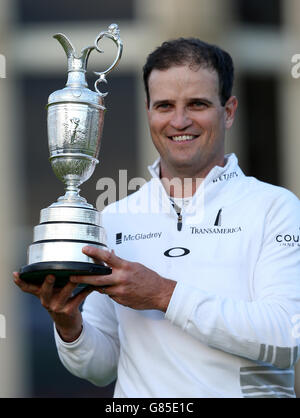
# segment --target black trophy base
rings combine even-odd
[[[55,282],[54,287],[64,287],[69,280],[69,277],[73,275],[107,275],[111,274],[111,268],[100,264],[97,264],[81,262],[54,261],[52,262],[43,262],[35,263],[22,267],[19,272],[20,278],[26,282],[38,285],[42,284],[47,275],[54,275],[56,279]],[[84,283],[78,286],[86,286]]]

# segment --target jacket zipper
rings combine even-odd
[[[178,218],[177,225],[177,230],[180,231],[182,230],[182,215],[181,213],[177,213]]]
[[[183,209],[179,208],[174,202],[172,203],[175,210],[177,214],[178,219],[177,220],[177,230],[180,231],[182,230],[182,210]]]

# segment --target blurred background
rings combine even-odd
[[[78,52],[85,46],[92,44],[97,34],[114,22],[118,23],[124,44],[124,52],[120,65],[108,77],[105,126],[99,164],[93,176],[82,188],[82,193],[93,206],[100,192],[96,190],[96,181],[102,177],[118,178],[119,170],[128,169],[128,179],[138,176],[149,178],[146,167],[157,157],[147,129],[141,71],[147,54],[165,40],[181,36],[194,36],[219,45],[230,52],[235,62],[236,72],[235,93],[241,101],[236,121],[227,138],[227,151],[237,153],[244,173],[289,188],[300,198],[300,146],[299,137],[300,81],[292,77],[292,55],[300,53],[300,0],[84,0],[0,0],[0,55],[5,58],[5,78],[2,70],[0,81],[0,180],[1,204],[0,219],[1,245],[0,314],[5,320],[5,337],[0,331],[0,397],[112,397],[113,384],[105,388],[98,388],[69,374],[59,362],[54,344],[52,324],[47,313],[35,298],[22,292],[13,284],[11,272],[26,264],[26,250],[32,240],[33,226],[39,223],[39,212],[57,199],[63,192],[62,184],[55,178],[48,161],[46,107],[49,93],[65,86],[67,62],[64,50],[51,36],[60,31],[68,36]],[[88,68],[91,89],[95,78],[92,72],[104,70],[112,62],[116,50],[114,44],[103,44],[104,54],[92,54]]]

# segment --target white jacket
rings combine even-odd
[[[238,165],[237,158],[233,154],[228,156],[226,167],[215,167],[205,179],[182,214],[182,229],[178,228],[178,217],[158,177],[159,160],[150,168],[153,178],[134,194],[106,208],[103,213],[103,224],[107,232],[109,247],[114,249],[117,255],[130,261],[139,262],[166,278],[175,280],[177,284],[166,313],[154,310],[139,311],[117,304],[107,296],[94,292],[86,299],[83,309],[84,328],[80,337],[73,343],[64,343],[55,330],[55,338],[60,359],[70,372],[97,385],[105,385],[117,378],[114,397],[294,397],[294,375],[293,366],[299,357],[300,317],[300,204],[297,197],[285,189],[267,184],[244,175]]]

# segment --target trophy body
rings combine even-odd
[[[104,98],[107,93],[103,94],[98,90],[98,84],[106,81],[105,77],[119,62],[122,52],[122,46],[117,25],[111,25],[106,32],[101,32],[96,39],[95,46],[83,49],[80,57],[76,56],[74,48],[68,39],[62,33],[54,36],[62,45],[68,57],[68,80],[65,88],[54,92],[49,96],[48,105],[48,140],[51,166],[56,176],[65,184],[65,194],[47,208],[41,210],[40,223],[34,229],[33,243],[28,247],[28,264],[20,269],[20,276],[23,280],[37,284],[41,284],[47,274],[54,274],[56,278],[55,285],[60,287],[66,284],[70,275],[94,275],[111,274],[111,269],[104,264],[95,264],[94,260],[82,253],[82,248],[86,245],[92,245],[106,250],[106,235],[101,223],[101,214],[79,194],[79,186],[90,178],[93,173],[97,163],[101,142],[105,111]],[[88,88],[85,75],[88,57],[93,50],[101,51],[96,44],[104,37],[108,37],[113,40],[118,47],[117,57],[112,65],[105,72],[96,73],[99,77],[95,84],[95,92]]]

